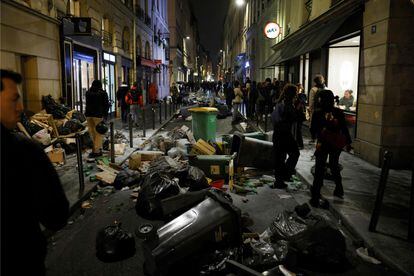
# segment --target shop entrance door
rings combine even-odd
[[[103,66],[103,87],[106,92],[107,92],[110,103],[109,115],[113,115],[116,111],[116,104],[115,83],[115,68],[114,64],[110,63],[104,63]]]
[[[81,54],[75,52],[73,61],[74,75],[74,88],[72,97],[74,106],[75,109],[83,113],[86,107],[86,100],[85,98],[86,92],[90,87],[92,83],[95,78],[95,66],[93,57]]]

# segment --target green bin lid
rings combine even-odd
[[[218,112],[218,109],[217,108],[209,107],[197,107],[189,109],[190,112],[199,112],[203,113],[214,112]]]

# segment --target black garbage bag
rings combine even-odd
[[[178,184],[167,176],[163,175],[159,172],[153,172],[155,173],[150,173],[145,176],[140,192],[138,196],[135,208],[136,208],[136,213],[141,216],[148,219],[162,219],[162,211],[161,200],[179,194],[180,190]]]
[[[305,221],[299,217],[294,213],[288,211],[284,211],[279,213],[274,220],[267,230],[266,230],[270,236],[271,240],[274,242],[280,240],[289,240],[293,237],[302,232],[306,230],[307,226]]]
[[[296,265],[299,267],[318,272],[341,272],[346,270],[349,268],[350,264],[346,257],[346,243],[345,238],[339,230],[330,225],[327,221],[321,219],[313,224],[308,226],[308,228],[294,237],[289,243],[289,251],[295,252],[296,256]]]
[[[134,185],[139,184],[142,179],[141,175],[139,172],[132,170],[128,169],[124,169],[124,170],[118,173],[113,184],[114,188],[118,190],[122,189],[122,188],[127,186],[129,187]]]
[[[75,119],[70,119],[72,120],[68,120],[63,126],[69,129],[71,133],[75,133],[84,129],[85,129],[85,127],[79,120]]]
[[[133,256],[136,250],[135,247],[135,242],[134,238],[132,234],[122,229],[120,224],[115,223],[114,225],[107,226],[103,229],[98,232],[96,239],[96,255],[98,259],[104,262],[114,262],[123,260]]]
[[[30,122],[28,118],[24,112],[22,112],[21,115],[21,119],[20,121],[26,130],[29,134],[31,137],[39,131],[43,129],[43,128],[37,125]]]
[[[168,156],[159,156],[150,163],[150,167],[148,169],[148,173],[150,174],[154,173],[161,172],[165,175],[169,176],[171,178],[175,177],[178,174],[182,174],[187,172],[188,170],[188,165],[183,163],[178,162],[170,157]]]
[[[262,271],[276,266],[284,262],[287,256],[288,252],[288,242],[284,240],[281,240],[274,243],[269,243],[261,240],[257,241],[254,240],[249,243],[250,248],[246,251],[250,251],[250,256],[244,260],[244,264],[254,269]]]
[[[71,134],[71,130],[67,127],[63,125],[62,125],[58,127],[58,131],[59,135],[67,135]]]
[[[52,114],[54,119],[63,119],[67,116],[66,115],[70,110],[69,108],[61,104],[56,103],[56,101],[52,98],[51,94],[47,96],[42,96],[42,105],[45,110],[46,108],[46,110],[48,114]]]
[[[82,123],[86,121],[86,116],[82,113],[78,111],[74,111],[72,115],[72,119],[76,119],[80,121]]]
[[[189,187],[190,192],[191,191],[196,191],[204,189],[209,188],[209,186],[206,178],[204,172],[200,169],[196,167],[192,166],[190,166],[187,174],[186,179],[183,183],[181,181],[180,184],[185,187]]]

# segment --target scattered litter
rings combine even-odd
[[[281,194],[283,195],[279,195],[280,199],[288,199],[293,197],[291,195]]]
[[[125,191],[130,189],[127,185],[125,188],[124,186],[121,190],[121,191]]]
[[[113,262],[120,261],[126,259],[135,255],[135,240],[132,234],[122,229],[120,223],[115,222],[114,224],[106,227],[98,232],[96,239],[96,255],[98,259],[104,262]]]
[[[83,209],[87,209],[92,208],[92,204],[88,201],[84,201],[83,203],[82,201],[81,208]]]
[[[247,203],[249,200],[246,198],[242,198],[242,202],[245,203]]]
[[[369,256],[369,253],[367,248],[359,247],[361,248],[356,249],[356,252],[359,257],[360,257],[365,261],[374,264],[381,264],[381,261],[371,256]]]

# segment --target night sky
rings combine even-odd
[[[194,12],[198,22],[201,43],[210,53],[210,55],[213,60],[213,65],[217,64],[216,63],[217,55],[219,51],[222,47],[222,37],[224,20],[227,12],[228,5],[230,0],[190,0],[194,8]]]

